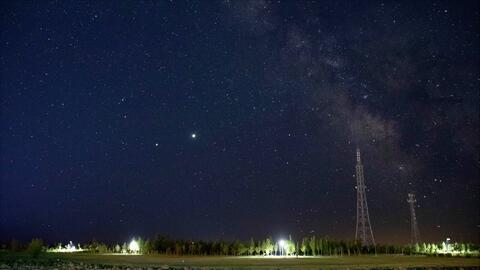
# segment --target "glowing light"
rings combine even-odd
[[[133,238],[129,245],[129,250],[134,253],[139,253],[140,249],[138,242],[134,239]]]
[[[282,239],[278,242],[280,248],[280,252],[281,256],[287,255],[285,253],[286,241]]]
[[[192,133],[191,136],[191,138],[195,139],[197,135],[194,133]]]
[[[60,253],[64,253],[79,252],[84,251],[79,244],[78,248],[71,242],[73,241],[69,241],[69,243],[63,247],[64,246],[60,245],[57,248],[49,249],[48,252]]]

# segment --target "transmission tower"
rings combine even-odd
[[[357,163],[356,166],[356,177],[357,187],[356,185],[357,193],[357,217],[355,239],[360,240],[362,246],[375,245],[373,233],[370,221],[366,195],[366,189],[364,177],[364,173],[363,166],[361,160],[360,150],[357,147],[356,156]]]
[[[408,202],[410,206],[411,222],[411,243],[412,245],[418,243],[419,243],[420,239],[415,210],[415,206],[416,201],[415,196],[413,193],[408,193],[408,197],[407,202]]]

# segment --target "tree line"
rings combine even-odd
[[[270,237],[260,240],[251,239],[247,241],[197,241],[175,240],[163,235],[157,235],[151,239],[133,238],[139,250],[132,250],[127,242],[110,245],[93,240],[84,244],[78,244],[78,250],[85,253],[125,253],[158,254],[180,256],[291,256],[352,256],[366,254],[439,254],[442,249],[438,248],[439,244],[393,245],[362,246],[359,241],[341,241],[313,236],[303,238],[299,241],[295,241],[290,238],[283,240],[274,240]],[[28,250],[38,250],[44,243],[39,239],[33,239],[28,246],[16,240],[12,240],[8,245],[3,245],[4,249],[15,251]],[[463,251],[478,250],[478,246],[471,244],[455,244],[451,246],[452,251],[458,250]],[[64,246],[60,243],[52,246],[43,246],[43,251],[54,251]]]
[[[357,241],[338,241],[313,236],[304,238],[300,241],[294,241],[290,238],[285,240],[276,241],[269,237],[262,240],[255,240],[252,238],[248,241],[202,241],[174,240],[162,235],[158,235],[151,239],[145,239],[139,238],[133,239],[139,244],[139,253],[144,254],[159,254],[180,256],[184,255],[195,256],[296,256],[335,256],[369,254],[401,254],[405,252],[405,247],[401,246],[389,245],[363,246]],[[129,249],[129,243],[117,244],[110,246],[93,241],[82,247],[88,252],[101,253],[132,253]]]

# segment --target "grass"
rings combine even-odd
[[[198,267],[210,269],[291,269],[348,268],[351,269],[380,268],[447,267],[480,267],[480,258],[444,257],[410,256],[394,255],[363,256],[315,257],[284,258],[276,257],[272,258],[258,257],[187,256],[141,255],[107,255],[85,254],[50,254],[44,254],[38,259],[39,263],[46,263],[53,261],[60,260],[76,262],[82,262],[88,264],[115,265],[144,266],[156,266],[167,265],[171,267],[182,268],[186,266],[197,268]],[[5,254],[0,254],[0,261],[16,260],[22,257],[22,255]]]

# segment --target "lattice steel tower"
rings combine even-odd
[[[356,185],[357,193],[357,217],[355,239],[360,241],[363,246],[375,245],[373,233],[370,221],[366,195],[366,189],[364,177],[364,173],[363,166],[361,160],[360,150],[357,147],[356,156],[357,163],[356,166],[356,177],[357,187]]]
[[[415,196],[413,193],[408,193],[408,197],[407,202],[408,202],[410,206],[411,222],[411,243],[412,245],[418,243],[419,243],[420,239],[415,210],[415,206],[416,201]]]

